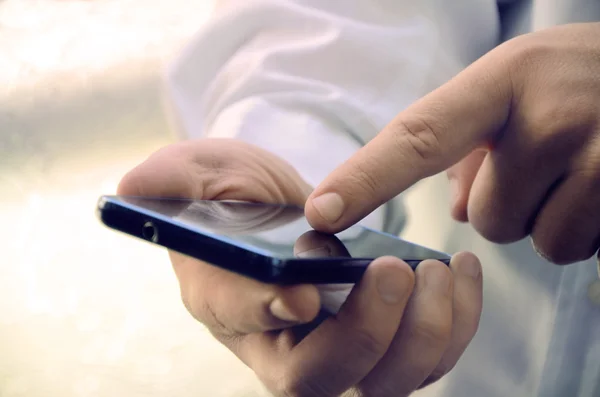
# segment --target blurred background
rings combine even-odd
[[[113,192],[121,176],[155,150],[175,140],[162,109],[161,80],[164,67],[211,15],[212,0],[0,0],[0,267],[0,397],[95,396],[180,396],[245,397],[268,395],[254,377],[236,358],[212,339],[208,332],[188,315],[180,301],[179,291],[165,251],[104,229],[93,215],[98,195]],[[435,212],[414,213],[405,236],[438,249],[442,242],[429,240],[423,217],[448,216],[444,207]],[[408,198],[410,203],[428,204],[428,186],[424,183],[420,200]]]

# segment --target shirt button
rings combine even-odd
[[[587,292],[588,299],[596,306],[600,306],[600,280],[596,280],[589,285]]]

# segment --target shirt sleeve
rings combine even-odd
[[[244,0],[224,2],[168,72],[167,89],[171,109],[183,138],[226,137],[241,139],[271,151],[291,163],[310,185],[316,186],[335,168],[376,135],[397,112],[445,81],[494,44],[497,21],[495,0],[457,0],[450,6],[446,0],[392,1],[353,0],[345,2],[308,0]],[[380,209],[362,222],[371,227],[397,233],[405,218],[397,201]],[[473,19],[468,29],[464,27],[465,19]],[[472,28],[480,29],[481,35],[472,35]]]

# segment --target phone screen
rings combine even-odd
[[[231,201],[201,201],[197,200],[109,196],[105,196],[100,199],[99,209],[111,202],[171,223],[206,236],[222,241],[261,255],[282,259],[301,258],[347,257],[354,258],[376,258],[381,256],[390,255],[406,260],[438,259],[447,262],[451,256],[360,225],[355,225],[335,235],[326,235],[313,230],[305,219],[302,208],[292,206]]]

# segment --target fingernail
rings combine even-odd
[[[385,303],[392,305],[400,303],[403,300],[406,293],[407,285],[405,278],[400,270],[396,269],[390,269],[387,271],[381,272],[377,280],[377,289],[380,296]]]
[[[465,261],[460,262],[459,269],[460,272],[474,279],[478,279],[481,273],[481,266],[476,258],[472,257],[473,256],[469,256],[463,260]]]
[[[300,319],[294,314],[291,311],[283,302],[280,298],[275,298],[271,303],[269,308],[272,315],[281,320],[288,322],[300,322]]]
[[[331,223],[335,223],[342,216],[344,209],[344,202],[339,194],[329,192],[331,193],[326,193],[313,199],[312,203],[317,212],[319,213],[322,218]]]
[[[447,271],[447,268],[440,266],[431,266],[426,269],[425,275],[425,286],[430,289],[442,292],[448,294],[450,290],[451,281],[449,271]]]
[[[331,253],[330,249],[326,246],[325,247],[321,247],[308,250],[307,251],[299,252],[295,255],[299,258],[311,258],[326,257],[330,257]]]

